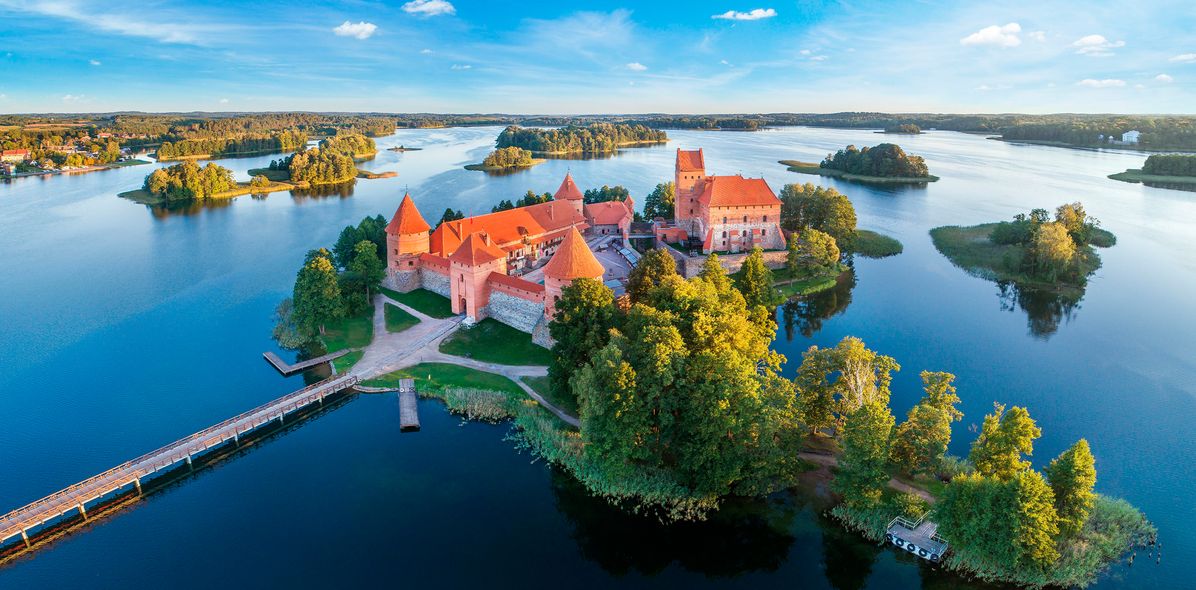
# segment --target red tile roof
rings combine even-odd
[[[465,241],[461,244],[449,258],[452,262],[456,262],[468,266],[476,266],[506,257],[506,252],[488,242],[481,232],[475,232],[466,237]]]
[[[525,238],[532,242],[543,235],[576,226],[586,228],[585,218],[567,201],[554,201],[443,223],[432,233],[430,247],[431,252],[447,256],[455,252],[469,234],[480,231],[490,236],[492,243],[501,247],[522,242]]]
[[[573,228],[566,236],[560,247],[544,267],[544,276],[561,280],[570,280],[583,277],[599,279],[603,276],[605,269],[595,256],[577,230]]]
[[[386,228],[386,232],[390,234],[410,234],[430,231],[430,227],[419,212],[408,192],[404,196],[399,207]]]
[[[553,199],[560,200],[579,200],[583,199],[583,195],[572,178],[570,173],[567,173],[560,186],[554,195]]]
[[[628,201],[609,201],[584,205],[585,216],[592,225],[616,225],[621,223],[625,220],[629,221],[634,217],[633,210],[634,204],[629,198]]]
[[[705,168],[704,163],[704,158],[702,148],[695,151],[677,149],[676,161],[676,171],[693,171],[704,172]]]
[[[488,277],[488,281],[516,289],[537,293],[543,293],[545,289],[544,285],[528,281],[520,278],[507,275],[497,272],[492,272]]]
[[[734,176],[711,176],[706,178],[703,191],[699,198],[700,202],[710,207],[781,205],[781,201],[772,191],[763,178],[745,178],[738,175]]]

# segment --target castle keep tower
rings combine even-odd
[[[482,232],[476,232],[469,235],[449,258],[450,266],[450,299],[453,313],[459,314],[463,313],[471,318],[480,319],[484,318],[483,311],[489,301],[490,291],[486,281],[492,273],[507,275],[506,253],[493,244],[489,235]]]
[[[675,168],[675,205],[674,217],[676,225],[693,235],[700,232],[694,227],[693,220],[701,214],[699,199],[704,189],[706,177],[704,161],[704,155],[702,149],[691,151],[677,149]]]
[[[404,197],[386,229],[386,243],[387,279],[396,290],[404,291],[416,288],[418,284],[419,256],[429,251],[429,233],[430,227],[419,212],[408,192]]]
[[[557,251],[544,267],[544,280],[545,294],[544,301],[545,315],[551,319],[555,312],[555,303],[560,297],[563,287],[570,284],[577,278],[591,278],[601,281],[605,271],[603,266],[594,255],[576,228],[571,228]]]

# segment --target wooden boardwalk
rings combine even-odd
[[[355,376],[345,375],[330,378],[291,393],[236,416],[43,498],[0,517],[0,545],[19,535],[29,545],[29,530],[75,511],[87,519],[87,504],[129,486],[134,486],[140,492],[143,479],[183,462],[190,466],[193,457],[231,440],[238,444],[241,436],[277,419],[282,424],[287,415],[316,403],[322,403],[325,397],[355,385],[359,379]]]
[[[311,359],[292,364],[288,364],[279,357],[274,352],[268,351],[263,354],[264,358],[282,374],[288,376],[306,369],[335,359],[348,354],[352,350],[346,349]]]
[[[416,431],[420,429],[416,391],[414,383],[414,379],[401,379],[399,393],[401,431]]]

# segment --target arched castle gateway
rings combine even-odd
[[[621,245],[626,245],[635,205],[632,200],[584,205],[582,193],[568,173],[554,196],[553,201],[443,223],[433,231],[407,193],[387,227],[387,286],[403,293],[421,287],[449,298],[454,313],[461,313],[476,321],[490,317],[533,335],[538,344],[548,343],[547,325],[562,288],[581,276],[602,280],[605,270],[588,246],[582,232],[591,237],[616,236]],[[516,275],[539,276],[541,268],[544,281],[523,279]]]

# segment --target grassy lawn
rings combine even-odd
[[[325,333],[322,338],[326,348],[327,352],[334,352],[348,348],[358,348],[366,346],[373,340],[373,307],[369,307],[363,314],[355,316],[343,318],[325,326]]]
[[[257,168],[246,171],[250,177],[261,175],[266,177],[269,180],[276,182],[288,181],[290,178],[289,170],[284,169],[280,170],[274,170],[267,168]]]
[[[578,416],[579,409],[577,401],[572,395],[565,394],[561,395],[554,394],[551,390],[549,377],[546,376],[542,377],[524,377],[523,381],[552,404],[574,417]]]
[[[385,322],[387,332],[394,333],[400,332],[418,324],[420,320],[406,311],[389,303],[384,306]]]
[[[481,361],[509,365],[548,365],[551,360],[550,351],[533,343],[530,335],[510,327],[488,317],[471,328],[460,328],[441,343],[439,351],[449,354],[471,358]]]
[[[409,306],[431,317],[442,319],[453,316],[449,299],[438,294],[424,289],[416,289],[407,293],[400,293],[383,287],[382,292],[392,299]]]
[[[338,374],[342,374],[349,370],[354,365],[363,357],[364,353],[363,351],[352,351],[347,354],[333,360],[333,364]]]
[[[771,269],[774,284],[783,297],[787,299],[791,297],[808,295],[833,288],[836,284],[837,277],[848,268],[841,265],[837,268],[821,274],[813,275],[800,268],[795,272],[790,272],[787,268]],[[728,276],[733,280],[738,280],[742,273],[742,269]]]
[[[840,170],[821,167],[819,163],[803,162],[795,160],[779,160],[780,164],[787,166],[789,171],[806,174],[811,174],[869,183],[896,184],[924,183],[938,181],[939,177],[932,175],[924,177],[890,177],[861,175],[844,172]]]
[[[855,242],[851,249],[851,253],[870,258],[881,258],[896,255],[903,252],[903,244],[894,238],[868,230],[858,230]]]
[[[363,385],[378,387],[398,387],[401,379],[412,378],[417,380],[416,387],[421,390],[442,390],[446,388],[469,388],[523,395],[526,400],[526,395],[518,385],[506,377],[455,365],[440,363],[422,363],[417,365],[378,377],[367,381]]]

